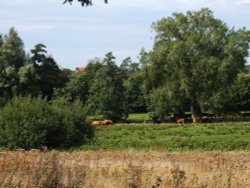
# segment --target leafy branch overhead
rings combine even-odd
[[[89,6],[93,4],[92,1],[93,0],[78,0],[78,2],[80,2],[82,6]],[[72,4],[73,0],[65,0],[63,4],[68,3]],[[108,0],[104,0],[105,3],[108,3]]]

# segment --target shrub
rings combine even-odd
[[[10,149],[21,148],[27,149],[34,148],[39,148],[46,145],[49,148],[63,148],[81,144],[92,138],[93,134],[93,130],[91,126],[86,124],[84,120],[85,116],[83,106],[78,102],[70,104],[66,102],[59,102],[59,100],[49,103],[40,97],[36,98],[29,97],[15,97],[0,110],[0,147],[6,147]]]
[[[59,146],[67,147],[80,145],[85,143],[92,139],[94,135],[94,127],[86,123],[85,121],[87,113],[81,101],[80,100],[76,100],[73,102],[69,102],[63,98],[59,98],[51,102],[51,106],[52,110],[57,116],[57,122],[56,120],[57,125],[60,128],[56,130],[60,133],[54,133],[58,136],[57,137],[53,136],[53,131],[50,137],[53,139],[52,143],[57,143],[58,147]]]

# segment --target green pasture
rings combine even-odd
[[[250,111],[244,111],[240,113],[242,114],[240,115],[234,114],[235,115],[223,115],[219,116],[209,117],[209,119],[213,122],[234,121],[249,121],[250,119],[250,117],[245,117],[245,118],[241,116],[241,115],[248,114],[250,113]],[[141,123],[149,121],[150,123],[151,119],[148,113],[132,113],[134,114],[129,114],[127,119],[126,120],[127,122],[134,123]],[[100,115],[91,115],[90,117],[89,115],[87,119],[91,119],[96,120],[102,119],[102,116]],[[190,112],[185,112],[186,115],[190,115],[192,113]],[[202,117],[205,118],[206,118],[206,116]]]
[[[191,151],[195,150],[204,151],[224,151],[245,150],[250,151],[250,122],[236,122],[232,123],[221,123],[199,124],[142,124],[119,124],[96,127],[96,135],[93,141],[81,147],[82,150],[125,150],[129,149],[144,150],[157,150],[180,151]],[[129,117],[131,119],[143,120],[146,116],[137,114]]]
[[[129,115],[127,119],[129,122],[138,123],[142,123],[142,122],[150,120],[150,118],[148,114],[149,113],[137,113],[133,114],[129,114]]]

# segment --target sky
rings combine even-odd
[[[28,53],[37,43],[42,43],[47,46],[48,53],[53,56],[56,61],[61,68],[68,68],[73,70],[77,67],[81,67],[86,66],[89,61],[95,58],[103,58],[107,52],[112,52],[116,59],[116,63],[119,64],[127,57],[131,57],[133,61],[138,61],[138,54],[143,47],[148,51],[152,50],[155,34],[151,27],[152,23],[165,17],[171,16],[173,12],[185,12],[189,10],[195,11],[205,7],[207,7],[213,11],[215,17],[222,20],[231,27],[240,28],[245,27],[250,30],[250,0],[109,0],[109,4],[104,4],[103,0],[93,0],[93,6],[89,7],[83,7],[75,0],[73,4],[63,4],[63,0],[0,0],[0,34],[7,34],[10,27],[15,27],[25,46],[25,49]]]

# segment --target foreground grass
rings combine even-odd
[[[74,152],[70,153],[54,151],[50,152],[46,151],[33,150],[31,151],[15,151],[17,152],[3,151],[0,152],[0,187],[4,187],[8,188],[13,187],[28,188],[32,187],[63,188],[89,187],[100,188],[151,188],[162,187],[166,188],[181,187],[185,188],[204,187],[208,188],[217,187],[243,188],[250,187],[250,153],[244,152],[186,152],[182,153],[152,152],[138,152],[134,151],[112,152]]]
[[[196,125],[192,124],[181,125],[177,124],[152,124],[154,125],[146,124],[120,124],[96,127],[96,138],[90,143],[81,147],[80,149],[87,150],[121,150],[133,148],[138,150],[162,150],[162,149],[170,151],[186,151],[195,150],[208,151],[217,150],[221,151],[244,150],[250,150],[250,122],[235,123],[223,123],[201,124]]]

